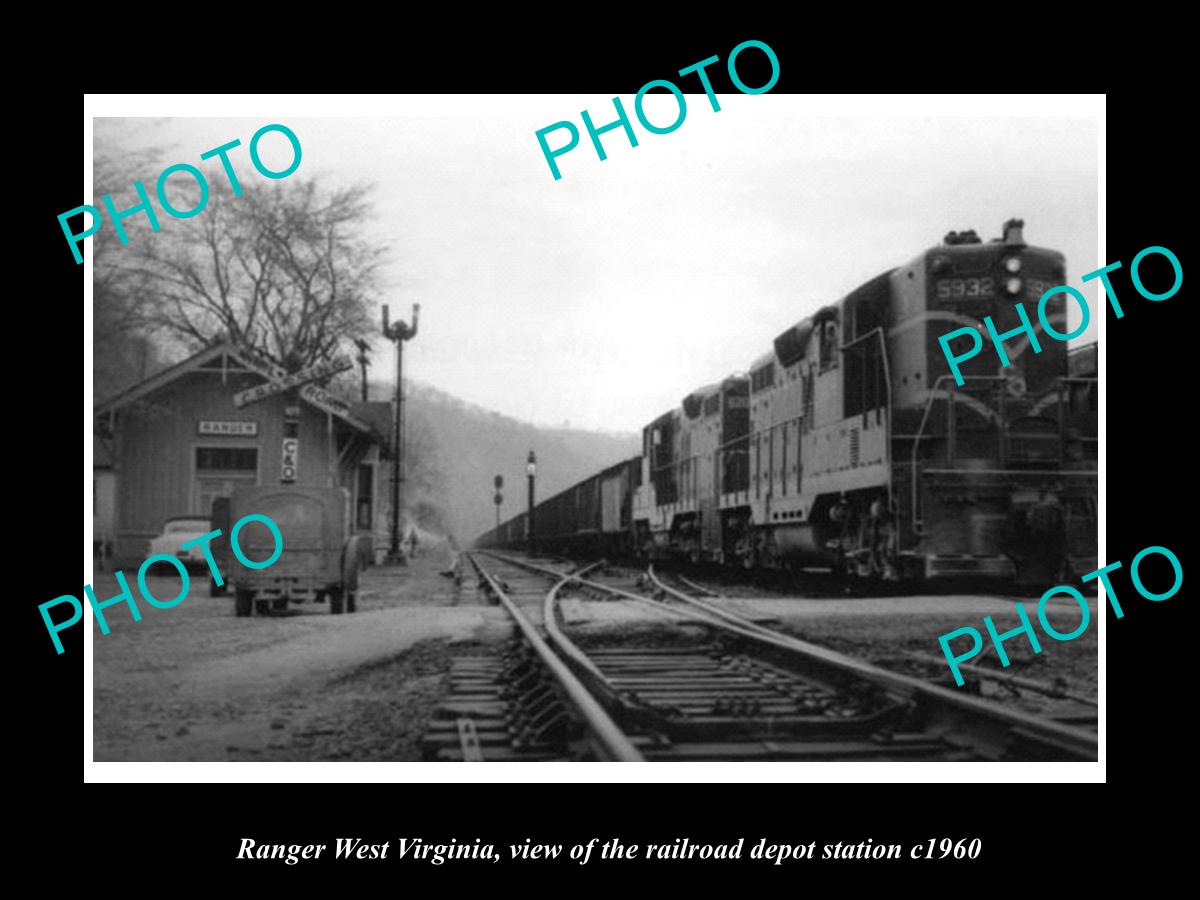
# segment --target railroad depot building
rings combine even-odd
[[[136,567],[146,557],[149,540],[161,533],[168,518],[192,515],[209,518],[214,498],[230,495],[235,486],[289,483],[317,486],[338,485],[347,489],[352,533],[371,535],[375,556],[387,547],[390,483],[388,435],[392,413],[391,403],[350,404],[328,391],[309,386],[267,396],[238,408],[233,397],[241,391],[272,383],[272,375],[250,350],[227,343],[210,347],[98,404],[94,410],[94,456],[109,464],[102,474],[112,498],[104,511],[97,507],[95,527],[111,541],[114,567]]]

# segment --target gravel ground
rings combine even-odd
[[[230,597],[210,598],[200,592],[168,611],[140,604],[144,620],[131,623],[124,607],[110,609],[111,634],[104,636],[94,627],[94,758],[98,760],[417,760],[424,727],[442,696],[452,655],[481,653],[508,640],[513,630],[502,610],[485,604],[470,574],[460,584],[442,575],[452,557],[430,547],[407,568],[373,568],[364,573],[357,613],[332,617],[327,606],[301,605],[284,614],[238,620]],[[1012,600],[996,596],[861,597],[786,599],[777,596],[720,600],[738,611],[819,644],[924,678],[949,678],[945,663],[920,663],[902,652],[911,651],[941,658],[936,636],[968,624],[982,630],[981,616],[992,614],[1001,630],[1013,625]],[[642,646],[711,641],[704,627],[679,628],[640,603],[598,602],[575,596],[563,603],[568,627],[586,643],[623,641]],[[1094,623],[1081,638],[1066,643],[1043,639],[1043,653],[1034,656],[1023,638],[1007,642],[1012,664],[1005,672],[1048,682],[1059,680],[1080,694],[1096,696],[1096,631]],[[987,685],[984,694],[1041,713],[1051,709],[1042,698],[1015,697]],[[94,584],[100,600],[117,594],[116,580],[102,572]],[[1078,611],[1051,619],[1064,632],[1074,628]],[[159,597],[176,593],[169,579],[150,582]],[[988,650],[971,662],[996,667],[995,654]]]
[[[433,639],[420,641],[402,653],[355,669],[329,682],[323,692],[323,703],[284,739],[271,743],[259,758],[267,760],[304,761],[337,760],[372,761],[420,760],[419,742],[443,692],[452,654],[471,652],[478,644]]]
[[[834,616],[818,621],[807,619],[802,623],[788,623],[785,630],[801,638],[848,655],[866,659],[881,667],[929,680],[957,689],[936,637],[964,624],[984,630],[979,621],[947,621],[945,616],[915,615],[910,617],[879,619]],[[1094,626],[1070,642],[1056,642],[1039,633],[1042,652],[1035,655],[1023,635],[1004,643],[1011,664],[1003,669],[984,632],[984,651],[969,664],[1067,689],[1096,701],[1098,686],[1098,650]],[[981,688],[983,697],[1016,706],[1034,714],[1050,714],[1074,706],[1026,690],[1016,694],[995,682],[985,681]],[[905,651],[935,658],[930,664],[907,655]],[[1003,620],[997,619],[998,631],[1006,630]],[[1064,632],[1071,630],[1064,622],[1058,626]]]
[[[426,551],[407,569],[373,568],[364,573],[357,613],[332,616],[327,606],[301,605],[282,615],[236,619],[231,598],[192,594],[177,607],[161,610],[141,603],[142,621],[132,622],[123,606],[109,609],[110,635],[104,636],[94,624],[93,691],[93,750],[96,761],[417,758],[414,743],[437,696],[451,642],[506,640],[511,630],[500,610],[483,604],[469,578],[461,588],[440,575],[448,557]],[[119,592],[113,576],[101,572],[94,583],[99,600]],[[150,587],[158,596],[173,597],[179,583],[150,578]]]

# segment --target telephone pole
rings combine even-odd
[[[404,478],[403,383],[403,343],[416,337],[420,304],[413,304],[411,327],[399,319],[395,324],[389,324],[389,308],[385,303],[382,308],[383,335],[396,344],[396,376],[393,445],[392,501],[390,545],[386,560],[395,565],[406,565],[407,561],[400,547],[400,514],[402,495],[402,484]]]

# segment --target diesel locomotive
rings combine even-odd
[[[780,333],[749,369],[694,391],[643,429],[641,453],[535,506],[533,528],[539,549],[553,552],[598,553],[707,560],[745,567],[824,568],[859,576],[883,578],[991,577],[1042,584],[1095,570],[1097,549],[1097,430],[1095,373],[1070,360],[1066,342],[1043,338],[1036,353],[1025,333],[1004,340],[1011,366],[1000,367],[994,355],[980,354],[961,365],[964,384],[957,387],[937,338],[956,327],[977,327],[986,342],[985,315],[1001,335],[1021,325],[1015,304],[1034,309],[1045,290],[1066,282],[1063,254],[1025,244],[1021,219],[1005,222],[1001,237],[984,243],[973,231],[948,233],[942,243],[865,283]],[[531,527],[524,513],[479,538],[478,546],[523,547]],[[1046,304],[1046,320],[1059,334],[1067,332],[1065,297],[1059,293]]]

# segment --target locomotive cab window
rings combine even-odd
[[[767,365],[751,373],[751,391],[755,393],[770,387],[774,384],[774,365]]]
[[[838,326],[836,321],[830,320],[824,323],[820,332],[820,344],[819,351],[820,371],[824,372],[838,366]]]

